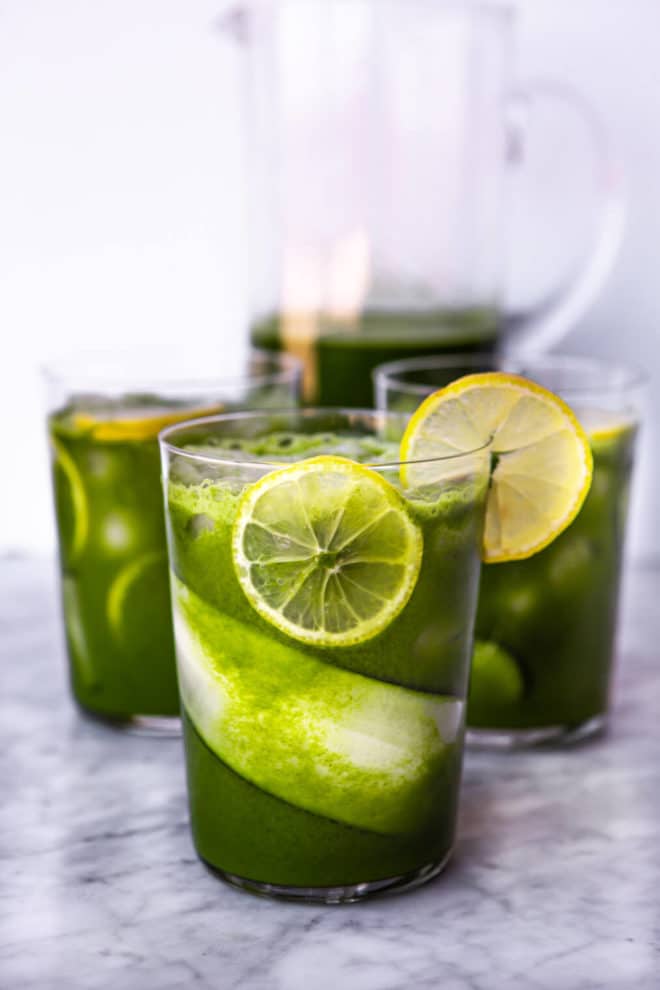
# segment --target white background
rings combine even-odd
[[[47,550],[52,544],[52,521],[38,367],[47,357],[74,349],[135,344],[199,349],[220,372],[244,325],[243,229],[237,106],[231,55],[212,28],[222,0],[0,0],[0,422],[3,428],[0,485],[0,550]],[[606,290],[571,337],[566,349],[632,360],[650,372],[652,399],[638,477],[633,548],[638,557],[660,553],[660,520],[653,492],[660,480],[654,459],[658,433],[660,375],[658,242],[660,235],[660,91],[657,80],[660,2],[651,0],[519,0],[518,75],[553,75],[580,89],[600,109],[626,164],[630,197],[628,234]],[[523,225],[528,241],[518,253],[517,284],[523,288],[544,282],[549,257],[560,254],[570,233],[546,237],[549,250],[541,250],[550,207],[542,199]],[[549,178],[546,165],[535,177],[540,188]],[[577,202],[568,204],[568,214],[580,211]],[[572,197],[583,198],[578,183]]]

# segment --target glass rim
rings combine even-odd
[[[244,354],[246,362],[253,358],[266,361],[272,364],[272,370],[244,371],[213,376],[207,373],[197,375],[189,371],[179,377],[169,373],[157,374],[158,363],[153,351],[142,349],[93,350],[73,352],[61,355],[43,363],[39,367],[42,380],[48,387],[59,386],[76,392],[89,391],[95,388],[121,390],[126,394],[140,393],[145,390],[182,391],[189,389],[193,391],[223,389],[249,384],[259,386],[283,384],[300,381],[303,370],[302,361],[287,352],[250,348]],[[89,369],[91,364],[101,368],[107,361],[110,365],[122,358],[128,366],[131,361],[144,359],[146,370],[149,360],[157,367],[153,374],[148,372],[134,376],[123,375],[116,369],[98,374]]]
[[[645,387],[649,381],[649,375],[633,364],[602,358],[571,354],[499,355],[487,352],[452,353],[402,359],[378,365],[371,373],[374,386],[395,389],[400,393],[418,397],[426,397],[434,385],[404,380],[402,376],[407,372],[422,372],[428,370],[450,370],[454,368],[464,369],[467,375],[472,367],[503,364],[502,370],[506,371],[509,364],[511,373],[524,374],[524,367],[544,369],[549,372],[570,371],[608,378],[604,381],[571,383],[556,389],[562,394],[575,394],[595,396],[603,393],[624,392]]]
[[[318,407],[283,408],[270,410],[251,410],[201,417],[179,422],[163,429],[158,436],[160,451],[202,463],[250,468],[269,468],[280,469],[300,462],[294,461],[279,461],[263,458],[254,461],[204,453],[192,452],[172,442],[170,437],[178,432],[190,431],[191,428],[231,421],[242,422],[261,418],[266,419],[281,416],[312,418],[325,415],[370,418],[374,420],[396,420],[404,425],[410,418],[404,413],[374,409],[323,406]],[[408,464],[429,464],[457,461],[487,451],[491,445],[489,441],[468,450],[436,457],[373,463],[360,461],[360,466],[378,471],[395,469]],[[301,456],[300,463],[307,458]]]

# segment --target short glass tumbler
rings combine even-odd
[[[380,366],[374,375],[378,408],[412,412],[430,392],[465,374],[481,371],[506,370],[526,376],[561,396],[575,412],[590,437],[594,461],[593,485],[579,514],[566,531],[544,550],[527,560],[483,565],[468,710],[469,741],[490,746],[527,745],[555,740],[574,741],[605,728],[615,650],[615,634],[631,473],[644,389],[644,378],[627,367],[579,357],[549,356],[530,359],[498,359],[486,354],[472,357],[456,355],[398,362]]]
[[[48,422],[61,572],[61,592],[73,694],[80,707],[94,715],[152,732],[177,730],[179,706],[170,611],[165,531],[157,434],[165,425],[200,414],[241,406],[283,406],[296,404],[300,378],[297,361],[254,352],[232,378],[187,376],[183,358],[175,367],[165,366],[157,354],[90,354],[58,362],[45,369],[49,412]]]
[[[488,451],[482,450],[432,463],[434,483],[424,484],[422,464],[414,482],[398,462],[398,448],[406,417],[371,412],[310,409],[291,413],[228,415],[169,428],[161,436],[176,645],[181,693],[192,831],[199,856],[229,883],[274,896],[326,902],[352,901],[377,891],[420,883],[441,871],[453,845],[463,746],[465,701],[479,578],[484,503],[488,480]]]

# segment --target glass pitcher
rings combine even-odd
[[[286,350],[303,359],[305,400],[330,405],[371,405],[371,369],[385,361],[446,351],[545,350],[564,334],[588,306],[607,273],[619,243],[623,216],[622,188],[599,119],[581,99],[559,84],[544,83],[513,89],[514,10],[506,6],[436,0],[250,0],[225,12],[221,25],[240,45],[248,169],[250,322],[253,342],[261,347]],[[588,250],[572,273],[526,313],[513,313],[505,300],[510,166],[520,160],[523,143],[520,108],[530,96],[564,102],[582,117],[593,147],[601,203]]]

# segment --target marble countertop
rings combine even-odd
[[[41,990],[175,990],[193,988],[261,990],[399,990],[405,988],[465,990],[658,990],[660,979],[660,669],[660,571],[640,570],[628,574],[616,708],[608,737],[572,750],[507,754],[469,753],[466,761],[459,841],[453,864],[442,877],[423,889],[358,905],[328,908],[270,902],[224,886],[197,861],[188,832],[180,742],[127,735],[82,719],[69,701],[51,562],[18,558],[0,560],[0,769],[3,799],[0,809],[0,988]]]

